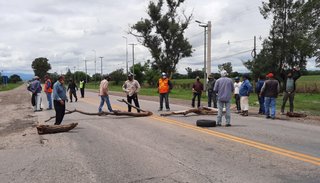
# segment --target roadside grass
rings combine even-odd
[[[294,111],[297,112],[307,113],[308,114],[320,116],[320,94],[318,93],[308,94],[310,93],[296,93],[294,103]],[[186,100],[190,100],[190,104],[193,95],[191,91],[191,88],[190,90],[179,88],[175,88],[171,91],[170,96],[170,98],[174,98]],[[158,96],[157,89],[158,88],[150,88],[142,87],[139,93],[140,95],[153,96]],[[250,106],[255,107],[259,107],[257,96],[255,93],[252,93],[249,98],[249,102]],[[110,92],[111,91],[122,92],[122,86],[120,85],[112,85],[112,82],[109,87]],[[87,83],[86,88],[90,89],[94,89],[98,91],[99,85],[99,83],[93,84],[95,83]],[[279,113],[282,103],[282,101],[283,97],[281,93],[277,99],[277,110]],[[207,97],[203,93],[202,97],[201,102],[202,100],[202,105],[207,105]],[[285,109],[285,111],[289,111],[289,101],[287,101]],[[234,98],[232,98],[232,104],[235,104]],[[183,81],[178,81],[181,82]]]
[[[0,85],[0,93],[2,91],[6,91],[11,90],[20,86],[24,83],[22,82],[18,82],[20,83],[9,83],[6,85]]]

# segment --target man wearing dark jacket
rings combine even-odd
[[[200,81],[200,77],[198,75],[196,78],[196,82],[193,84],[192,89],[193,94],[192,103],[192,107],[195,107],[195,98],[198,97],[197,100],[198,98],[198,104],[197,106],[199,109],[201,101],[201,96],[203,89],[203,85]]]
[[[296,80],[300,78],[301,75],[300,70],[301,69],[297,68],[294,67],[292,71],[290,71],[285,75],[284,73],[282,76],[283,80],[284,78],[284,82],[283,89],[284,87],[283,102],[281,108],[281,114],[283,115],[285,114],[284,111],[287,100],[289,99],[290,107],[290,112],[293,112],[294,105],[293,104],[295,94],[296,86]]]
[[[260,96],[261,89],[264,84],[265,80],[265,76],[264,75],[260,75],[258,80],[256,84],[256,90],[255,90],[258,96],[259,106],[259,113],[257,114],[265,114],[264,98],[264,96]]]
[[[77,86],[73,80],[69,83],[67,90],[68,91],[69,91],[70,102],[72,102],[72,95],[74,96],[75,100],[76,103],[78,99],[76,93],[77,89],[78,90]]]
[[[279,82],[275,79],[273,73],[269,73],[267,76],[268,80],[265,81],[263,86],[262,86],[260,94],[260,97],[263,96],[265,97],[265,114],[267,119],[270,118],[275,119],[276,109],[276,99],[280,90],[280,86]],[[270,111],[271,108],[271,113]]]

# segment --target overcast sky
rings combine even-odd
[[[22,73],[33,73],[31,66],[32,61],[38,57],[47,57],[52,67],[51,72],[65,73],[67,69],[84,71],[84,59],[88,60],[88,73],[93,74],[95,70],[95,52],[97,60],[96,69],[100,73],[100,57],[103,56],[103,72],[108,73],[120,68],[125,68],[126,52],[126,41],[123,36],[127,37],[129,43],[138,43],[134,37],[127,34],[129,27],[142,18],[148,18],[146,13],[149,0],[124,0],[120,1],[106,0],[33,0],[0,0],[0,71]],[[212,21],[212,71],[217,72],[217,65],[231,61],[234,71],[245,72],[242,61],[251,58],[250,53],[253,48],[253,36],[264,38],[268,35],[271,20],[264,20],[260,14],[258,9],[262,1],[258,0],[187,0],[181,7],[189,14],[193,13],[193,20],[186,32],[186,36],[192,45],[194,50],[193,56],[180,61],[178,67],[179,73],[186,73],[185,68],[203,69],[203,28],[198,26],[195,20],[199,20],[204,22]],[[144,62],[151,58],[146,48],[138,44],[135,48],[135,63]],[[129,67],[132,63],[131,49],[129,45]],[[257,48],[261,50],[261,40],[257,38]],[[314,68],[314,62],[308,64],[308,68]]]

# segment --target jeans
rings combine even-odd
[[[213,100],[213,107],[216,108],[217,108],[217,96],[216,98],[217,94],[215,92],[211,91],[209,91],[208,94],[208,107],[211,107],[211,103]]]
[[[84,98],[84,88],[80,88],[81,96],[81,98]]]
[[[46,93],[48,104],[48,109],[52,109],[52,93]]]
[[[102,112],[102,109],[104,105],[104,102],[106,102],[107,106],[109,111],[112,112],[113,111],[109,100],[109,96],[99,96],[101,97],[99,109],[99,112]]]
[[[217,123],[217,124],[221,124],[222,120],[223,111],[223,107],[227,108],[226,109],[226,113],[225,116],[226,120],[226,124],[230,124],[231,116],[230,105],[230,101],[226,102],[223,102],[218,100],[217,104],[218,108]]]
[[[62,105],[59,101],[55,100],[54,101],[54,106],[56,113],[56,120],[54,124],[55,125],[60,125],[64,117],[65,113],[65,102],[64,100],[64,105]]]
[[[234,94],[235,100],[237,111],[241,111],[240,99],[240,95],[239,94],[235,94],[235,96]]]
[[[265,97],[265,114],[267,117],[270,116],[273,118],[275,117],[276,111],[276,98],[272,97]],[[271,108],[271,112],[270,114],[270,110]]]
[[[170,109],[169,105],[169,101],[168,97],[169,93],[160,93],[160,108],[162,111],[163,107],[163,99],[165,99],[165,103],[166,109]]]
[[[132,96],[127,95],[127,102],[130,104],[132,104],[132,99],[134,102],[136,107],[140,108],[138,99],[137,94],[133,94]],[[131,108],[132,108],[129,104],[128,106],[128,112],[131,112]],[[140,111],[141,110],[137,110],[138,114]]]
[[[260,97],[258,93],[258,99],[260,108],[259,106],[259,114],[265,114],[265,107],[264,103],[265,101],[265,97],[261,96]]]
[[[281,112],[283,113],[285,108],[286,103],[289,97],[290,111],[291,112],[293,112],[294,105],[293,104],[295,93],[295,92],[288,93],[290,92],[288,92],[284,92],[283,101],[281,108]]]
[[[197,92],[193,93],[192,103],[192,107],[195,107],[195,99],[197,96],[198,101],[197,99],[198,103],[197,107],[200,107],[201,99],[201,93],[195,93]]]

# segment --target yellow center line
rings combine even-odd
[[[255,141],[246,139],[220,132],[203,128],[198,127],[187,123],[159,116],[160,115],[153,115],[149,117],[149,118],[162,122],[189,129],[203,133],[213,136],[218,137],[235,142],[237,142],[243,144],[263,150],[270,152],[288,157],[306,162],[316,165],[320,166],[320,158],[292,151],[277,147],[269,145]],[[89,98],[86,98],[85,102],[92,104],[98,105],[97,100],[95,100],[95,102]],[[113,107],[117,109],[126,110],[127,108],[120,106],[116,105],[112,105]]]

